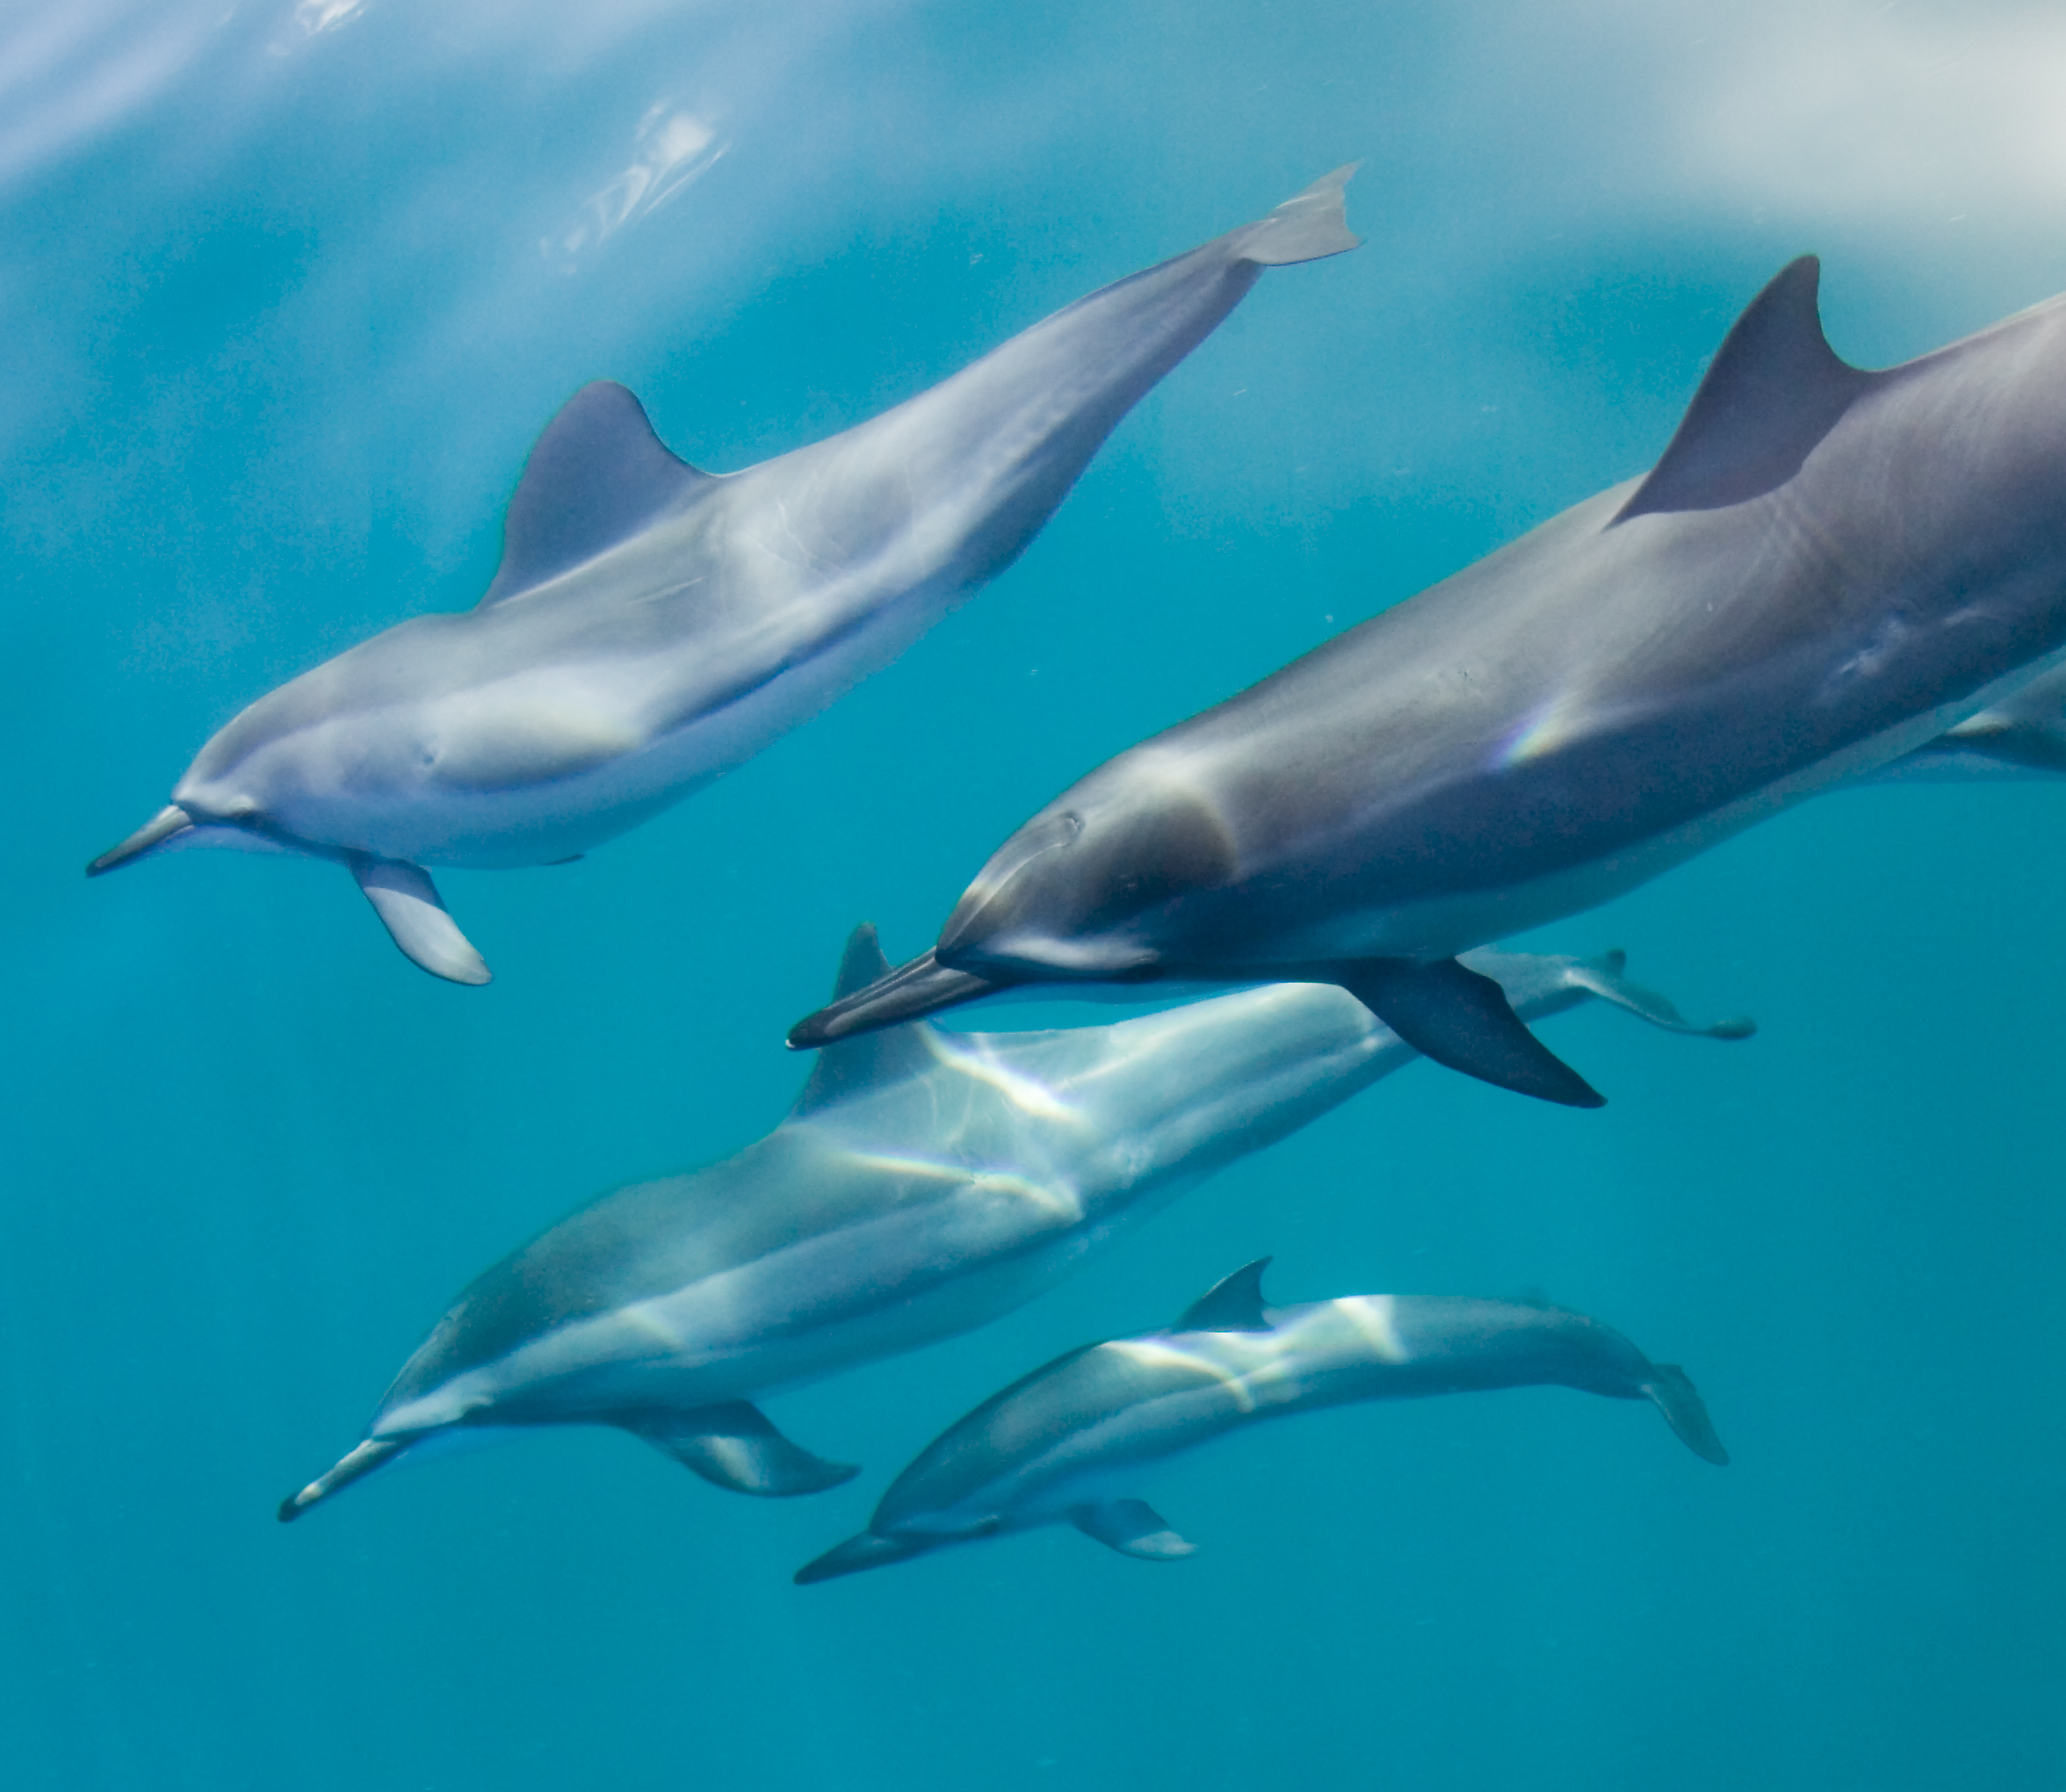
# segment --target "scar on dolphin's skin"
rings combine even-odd
[[[804,1566],[793,1578],[805,1585],[1037,1526],[1066,1522],[1124,1555],[1159,1562],[1181,1558],[1196,1548],[1141,1499],[1116,1492],[1172,1457],[1259,1422],[1349,1403],[1554,1384],[1613,1398],[1650,1400],[1691,1451],[1717,1466],[1730,1460],[1690,1380],[1677,1365],[1652,1363],[1627,1338],[1592,1318],[1552,1306],[1461,1297],[1366,1295],[1271,1310],[1261,1297],[1262,1259],[1209,1290],[1168,1331],[1102,1342],[1068,1353],[985,1402],[929,1444],[891,1484],[866,1530]]]
[[[1268,268],[1322,258],[1357,247],[1342,206],[1350,167],[1335,170],[1253,223],[1076,301],[921,395],[835,437],[731,475],[706,474],[670,453],[625,387],[600,381],[576,393],[538,438],[508,509],[501,567],[476,610],[415,618],[361,644],[253,703],[206,743],[156,817],[91,863],[90,876],[173,850],[221,845],[335,859],[350,871],[401,951],[431,974],[462,985],[488,982],[488,967],[445,909],[430,872],[562,863],[623,832],[745,761],[897,655],[1024,550],[1124,414],[1220,323]]]
[[[797,1024],[789,1043],[811,1048],[1015,987],[1080,994],[1099,984],[1335,980],[1428,1057],[1503,1087],[1578,1107],[1602,1098],[1539,1042],[1459,954],[1615,898],[1765,816],[1821,791],[1876,773],[2066,769],[2059,693],[2035,688],[2066,657],[2066,299],[2055,299],[1951,347],[1880,373],[1849,366],[1828,346],[1818,319],[1817,262],[1805,257],[1780,271],[1731,328],[1662,459],[1645,478],[1608,489],[1428,590],[1347,631],[1246,690],[1113,758],[1062,793],[1001,844],[967,888],[930,951]]]
[[[852,1470],[791,1443],[753,1403],[782,1389],[955,1335],[1000,1316],[1062,1280],[1123,1230],[1230,1162],[1268,1145],[1414,1059],[1413,1051],[1337,987],[1278,984],[1102,1026],[1051,1032],[957,1033],[921,1022],[857,1037],[820,1054],[789,1118],[736,1155],[689,1174],[622,1188],[548,1230],[474,1281],[401,1368],[357,1446],[281,1505],[291,1521],[378,1468],[466,1436],[556,1424],[609,1425],[630,1432],[719,1486],[781,1497],[835,1485]],[[1470,957],[1525,1016],[1543,1017],[1596,999],[1670,1031],[1740,1038],[1749,1022],[1690,1023],[1668,1000],[1627,979],[1621,959],[1486,952]],[[888,967],[871,927],[849,940],[834,994],[865,986]]]

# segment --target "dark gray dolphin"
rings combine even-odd
[[[1942,735],[1870,774],[1865,782],[1996,782],[2066,777],[2066,665],[2053,668],[1970,716]]]
[[[627,389],[601,382],[577,393],[539,437],[509,509],[501,567],[476,610],[406,621],[291,682],[244,710],[206,745],[157,816],[88,867],[96,875],[151,854],[206,845],[315,855],[349,868],[402,951],[427,972],[459,983],[486,983],[489,971],[441,904],[429,867],[499,868],[563,862],[618,835],[744,761],[898,654],[1023,551],[1124,413],[1229,314],[1267,267],[1327,257],[1357,246],[1343,215],[1344,167],[1250,225],[1071,305],[923,394],[842,434],[738,473],[712,477],[670,454]]]
[[[356,1449],[280,1507],[287,1521],[366,1472],[432,1439],[494,1428],[582,1423],[624,1427],[722,1486],[762,1495],[811,1492],[851,1473],[788,1442],[750,1403],[762,1395],[974,1328],[1040,1293],[1119,1234],[1234,1160],[1282,1138],[1417,1056],[1356,1001],[1331,985],[1274,985],[1107,1026],[1053,1032],[953,1034],[921,1022],[847,1043],[822,1053],[794,1110],[772,1132],[735,1156],[696,1172],[622,1189],[560,1223],[477,1279],[403,1366]],[[1695,1029],[1667,1001],[1622,979],[1618,954],[1602,960],[1484,952],[1470,958],[1526,1015],[1552,1015],[1596,995],[1670,1030],[1742,1037],[1748,1022]],[[849,941],[835,993],[863,987],[887,967],[870,928]]]
[[[1558,1308],[1460,1297],[1364,1295],[1273,1310],[1265,1307],[1260,1287],[1266,1258],[1221,1282],[1167,1331],[1095,1344],[1065,1355],[985,1402],[931,1442],[891,1485],[866,1530],[800,1569],[794,1579],[803,1585],[902,1560],[943,1546],[1065,1521],[1120,1552],[1146,1560],[1174,1560],[1196,1549],[1137,1495],[1139,1478],[1167,1458],[1263,1420],[1355,1402],[1553,1384],[1617,1398],[1649,1398],[1690,1449],[1716,1465],[1729,1461],[1698,1394],[1680,1368],[1651,1362],[1628,1339],[1594,1319]]]
[[[930,953],[798,1025],[790,1043],[811,1046],[1018,984],[1297,977],[1338,980],[1431,1058],[1508,1088],[1581,1106],[1601,1099],[1521,1026],[1492,986],[1457,964],[1456,953],[1615,897],[1766,814],[1897,759],[2006,700],[2066,647],[2066,300],[2055,300],[1945,350],[1882,373],[1849,367],[1825,343],[1816,309],[1817,264],[1810,257],[1784,269],[1732,328],[1665,456],[1647,478],[1593,497],[1475,566],[1340,636],[1251,689],[1107,762],[1008,839],[967,889]]]

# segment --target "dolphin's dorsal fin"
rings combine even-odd
[[[1718,509],[1764,495],[1790,480],[1842,414],[1876,376],[1846,364],[1831,350],[1822,330],[1817,300],[1820,263],[1808,255],[1788,264],[1755,298],[1730,330],[1664,456],[1615,519],[1616,524],[1645,513]]]
[[[914,1074],[935,1062],[925,1022],[916,1022],[834,1043],[820,1049],[812,1073],[791,1113],[800,1116],[820,1109],[863,1088]],[[835,985],[834,1001],[870,986],[891,971],[872,923],[857,926],[846,944]]]
[[[1261,1288],[1261,1275],[1273,1259],[1267,1257],[1250,1262],[1217,1283],[1183,1312],[1174,1329],[1180,1331],[1268,1331],[1270,1327]]]
[[[486,608],[543,583],[635,533],[683,493],[711,478],[672,454],[657,438],[636,396],[618,383],[600,380],[582,387],[560,410],[536,442],[505,517],[503,553],[497,574],[480,603]]]

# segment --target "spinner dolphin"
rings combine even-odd
[[[733,475],[706,475],[668,452],[626,388],[597,382],[573,397],[538,440],[506,516],[501,567],[475,610],[407,620],[278,688],[235,718],[204,747],[158,815],[88,867],[94,876],[154,853],[207,845],[314,855],[345,864],[404,953],[428,972],[462,984],[488,981],[488,968],[441,904],[430,867],[499,868],[563,862],[624,831],[745,760],[892,659],[1024,549],[1126,411],[1232,311],[1266,267],[1324,257],[1357,246],[1342,213],[1343,168],[1253,223],[1069,306],[921,395],[844,433]]]
[[[1783,270],[1731,329],[1664,457],[1645,478],[1598,495],[1445,582],[1350,630],[1247,690],[1107,762],[1007,839],[963,895],[931,952],[798,1025],[790,1043],[811,1046],[1018,985],[1290,977],[1339,981],[1430,1058],[1504,1087],[1579,1106],[1601,1098],[1529,1033],[1457,952],[1605,901],[1816,791],[1864,776],[2002,706],[2066,648],[2066,300],[2055,300],[1952,346],[1883,372],[1849,367],[1827,345],[1817,311],[1817,264],[1806,257]]]
[[[786,1441],[751,1402],[764,1394],[974,1328],[1043,1291],[1116,1235],[1230,1162],[1284,1137],[1417,1055],[1341,990],[1325,985],[1275,985],[1097,1028],[961,1035],[919,1022],[842,1044],[821,1055],[795,1109],[772,1132],[735,1156],[697,1172],[622,1189],[560,1223],[473,1282],[401,1370],[357,1448],[279,1508],[284,1521],[429,1438],[474,1429],[586,1422],[632,1431],[719,1485],[762,1495],[812,1492],[850,1474]],[[1693,1028],[1668,1001],[1623,979],[1617,955],[1602,961],[1484,952],[1470,960],[1531,1017],[1600,997],[1669,1030],[1742,1037],[1748,1022]],[[836,990],[850,993],[888,968],[870,928],[849,942]]]
[[[1595,1320],[1562,1309],[1470,1298],[1373,1295],[1268,1310],[1260,1283],[1267,1259],[1240,1269],[1211,1290],[1168,1331],[1099,1343],[1066,1354],[992,1398],[928,1445],[886,1491],[867,1529],[806,1565],[794,1577],[802,1585],[896,1562],[944,1546],[1064,1521],[1116,1550],[1145,1560],[1174,1560],[1196,1550],[1131,1489],[1164,1460],[1261,1421],[1354,1402],[1554,1384],[1618,1398],[1649,1398],[1691,1450],[1718,1466],[1729,1461],[1695,1389],[1677,1366],[1652,1363],[1622,1335]]]

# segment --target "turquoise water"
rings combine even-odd
[[[818,1499],[764,1504],[718,1492],[621,1434],[567,1431],[381,1476],[286,1530],[272,1506],[350,1445],[392,1373],[466,1280],[539,1226],[611,1185],[724,1155],[777,1120],[805,1073],[781,1030],[822,1000],[848,928],[875,920],[893,957],[921,950],[992,846],[1081,770],[1654,459],[1733,312],[1790,256],[1820,250],[1831,337],[1860,363],[1898,361],[2066,287],[2066,160],[2051,98],[2066,40],[2045,10],[2008,5],[907,5],[182,4],[23,6],[0,18],[0,439],[10,598],[8,1192],[0,1216],[0,1714],[11,1785],[41,1788],[1072,1787],[2044,1788],[2065,1776],[2060,1169],[2066,789],[1902,788],[1824,798],[1531,945],[1610,947],[1690,1010],[1754,1014],[1751,1044],[1674,1040],[1588,1009],[1549,1036],[1613,1101],[1602,1114],[1560,1112],[1418,1066],[1195,1195],[1057,1294],[968,1339],[769,1400],[786,1431],[865,1474]],[[1232,227],[1353,155],[1358,254],[1277,273],[1125,423],[1025,559],[901,661],[733,777],[574,867],[442,880],[499,980],[463,991],[415,972],[331,865],[195,853],[86,885],[78,867],[151,813],[207,732],[275,683],[406,615],[473,603],[495,567],[501,509],[538,429],[583,380],[625,380],[678,452],[728,471],[872,415],[1080,293]],[[1214,1279],[1269,1252],[1275,1296],[1545,1290],[1692,1370],[1736,1459],[1716,1473],[1630,1408],[1545,1390],[1318,1416],[1189,1459],[1156,1496],[1201,1554],[1149,1567],[1055,1529],[802,1591],[791,1571],[858,1527],[896,1468],[972,1403],[1072,1343],[1163,1324]]]

